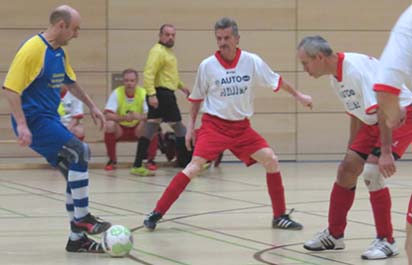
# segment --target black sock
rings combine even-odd
[[[176,137],[176,143],[177,159],[178,165],[181,167],[185,167],[191,160],[192,156],[192,152],[188,151],[185,145],[185,137]]]
[[[144,137],[140,137],[138,141],[137,149],[134,163],[133,167],[140,167],[142,166],[142,162],[144,158],[146,155],[150,142],[150,141],[148,138]]]

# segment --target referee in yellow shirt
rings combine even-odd
[[[174,92],[179,88],[188,96],[190,91],[185,87],[179,77],[176,57],[172,48],[174,46],[176,31],[174,25],[169,24],[165,24],[160,27],[159,38],[159,42],[154,45],[149,52],[148,58],[144,70],[144,87],[147,92],[147,98],[149,107],[148,116],[148,120],[145,125],[143,135],[139,140],[134,164],[130,172],[131,174],[141,176],[150,176],[155,174],[143,166],[142,161],[145,157],[152,137],[157,133],[161,122],[167,122],[173,129],[176,135],[177,161],[179,166],[184,167],[191,161],[191,153],[185,148],[185,139],[186,129],[182,122],[180,110],[179,110]]]

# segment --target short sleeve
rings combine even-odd
[[[109,97],[109,98],[106,105],[105,110],[105,111],[109,111],[115,113],[117,112],[118,107],[118,103],[116,90],[114,90]]]
[[[193,88],[189,97],[189,101],[201,101],[206,97],[209,85],[208,86],[206,75],[205,64],[203,61],[199,66]]]
[[[276,91],[280,88],[281,82],[281,76],[273,71],[259,56],[255,55],[254,58],[255,72],[254,70],[256,81],[256,85],[259,87],[270,88]]]
[[[4,82],[4,87],[13,91],[20,94],[33,82],[40,73],[42,69],[44,62],[46,47],[41,41],[38,36],[35,36],[30,39],[21,46],[14,58],[12,62]]]

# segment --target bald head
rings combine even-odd
[[[55,25],[56,24],[60,21],[62,20],[65,22],[66,26],[70,25],[71,21],[73,16],[79,16],[79,13],[73,8],[67,5],[62,5],[53,10],[52,13],[50,15],[49,21],[51,25]]]

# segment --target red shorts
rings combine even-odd
[[[379,128],[378,124],[374,125],[370,125],[362,124],[360,129],[355,138],[350,146],[351,150],[362,153],[368,155],[372,152],[373,149],[381,147],[380,135]],[[412,108],[408,106],[407,110],[406,119],[403,125],[398,128],[393,130],[392,135],[392,151],[400,157],[404,154],[407,148],[412,141]]]
[[[222,119],[205,113],[202,118],[202,125],[199,129],[194,149],[193,156],[198,156],[208,160],[215,160],[219,154],[228,149],[238,158],[248,166],[254,164],[256,161],[249,156],[261,149],[269,146],[264,138],[251,128],[249,119],[247,119],[240,121],[231,121]]]
[[[410,199],[407,213],[406,220],[409,224],[412,224],[412,197],[411,195]]]
[[[138,138],[135,134],[135,133],[137,126],[137,125],[133,127],[128,127],[120,125],[122,132],[121,136],[117,139],[115,140],[120,141],[137,141],[138,139]]]

